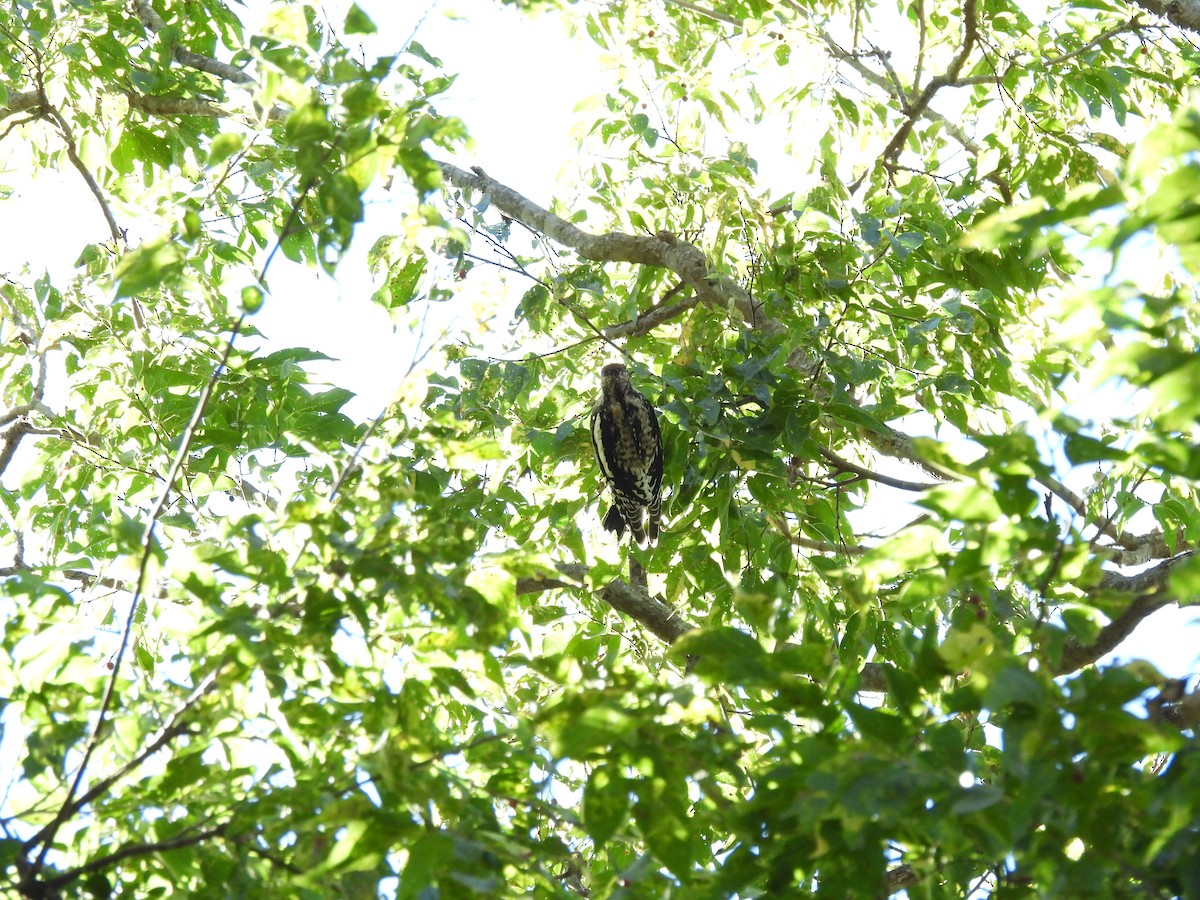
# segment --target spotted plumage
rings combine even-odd
[[[597,461],[613,496],[613,503],[603,520],[603,526],[621,538],[627,526],[638,545],[657,542],[661,521],[661,492],[663,469],[663,449],[656,411],[647,398],[632,386],[627,368],[615,362],[602,368],[600,394],[591,413],[591,438]]]

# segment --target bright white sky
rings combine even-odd
[[[587,40],[569,40],[558,18],[550,13],[531,18],[489,0],[358,0],[380,31],[363,39],[366,58],[393,53],[412,35],[460,76],[450,92],[436,104],[439,111],[458,115],[465,120],[475,143],[454,162],[483,165],[488,172],[546,206],[573,173],[580,151],[571,131],[579,101],[603,90],[603,55]],[[372,204],[336,280],[278,258],[272,267],[272,294],[254,323],[274,344],[315,348],[341,361],[318,371],[326,378],[357,393],[347,411],[359,420],[375,416],[393,397],[414,350],[412,335],[369,301],[373,288],[367,276],[366,253],[377,236],[392,229],[400,211],[385,201]],[[4,201],[4,222],[21,222],[21,228],[6,227],[0,246],[0,273],[19,273],[24,261],[35,274],[47,269],[56,282],[66,282],[81,247],[107,238],[107,229],[85,186],[72,170],[24,184],[18,173],[24,161],[22,151],[0,144],[0,183],[18,186],[14,197]],[[1158,613],[1119,649],[1118,658],[1150,658],[1167,674],[1181,676],[1197,668],[1200,627],[1195,612],[1171,608]],[[751,140],[750,152],[766,167],[786,166],[787,160],[768,151],[785,141]],[[329,21],[341,25],[349,0],[326,2]],[[471,304],[461,297],[441,316],[469,316]],[[464,285],[464,292],[474,290],[475,273]]]

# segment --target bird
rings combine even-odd
[[[661,525],[661,500],[663,469],[663,449],[657,413],[650,401],[632,385],[627,367],[620,363],[609,363],[601,369],[599,395],[591,412],[590,423],[591,439],[597,462],[614,500],[602,522],[604,529],[615,532],[619,542],[627,526],[638,546],[657,543]]]

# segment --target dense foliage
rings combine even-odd
[[[27,2],[0,10],[0,148],[11,155],[7,182],[59,170],[107,223],[70,272],[0,272],[0,759],[0,887],[16,896],[537,897],[969,896],[1200,896],[1198,697],[1145,662],[1106,656],[1151,613],[1200,596],[1197,308],[1200,248],[1200,114],[1184,93],[1198,73],[1192,3],[1058,2],[1043,10],[1003,0],[858,4],[739,0],[529,4],[602,51],[609,91],[579,107],[577,181],[546,198],[450,163],[471,127],[435,109],[457,66],[454,47],[384,39],[365,4],[334,12],[315,2]],[[398,215],[371,250],[375,296],[403,329],[452,308],[479,321],[416,350],[398,401],[372,421],[346,415],[350,391],[311,377],[322,348],[278,348],[259,341],[253,319],[282,267],[306,266],[366,282],[343,265],[368,202],[386,197]],[[666,529],[656,549],[638,550],[604,535],[586,419],[602,364],[622,355],[662,417]],[[539,102],[510,97],[514,141]]]

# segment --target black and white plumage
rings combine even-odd
[[[661,520],[661,493],[663,470],[663,450],[657,413],[646,397],[632,386],[627,368],[618,362],[602,368],[600,395],[591,412],[591,439],[598,464],[613,496],[613,503],[602,522],[604,528],[616,533],[619,541],[627,526],[634,540],[640,545],[657,543]]]

